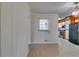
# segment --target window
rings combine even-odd
[[[39,22],[39,29],[42,30],[48,30],[48,19],[40,19]]]

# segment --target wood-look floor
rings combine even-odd
[[[33,44],[29,46],[29,50],[28,57],[55,57],[59,55],[58,44]]]

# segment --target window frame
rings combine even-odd
[[[41,19],[43,18],[39,19],[39,30],[44,30],[45,31],[49,30],[49,23],[48,19]],[[45,21],[45,22],[42,21],[46,20]],[[43,22],[43,23],[42,24],[42,22]]]

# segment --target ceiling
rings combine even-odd
[[[68,11],[71,11],[74,6],[73,2],[29,2],[30,8],[31,6],[31,11],[34,13],[51,13],[60,14],[64,13]]]

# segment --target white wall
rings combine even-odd
[[[72,10],[69,10],[65,12],[60,14],[59,15],[60,18],[65,18],[63,17],[70,16],[72,14]]]
[[[43,14],[35,13],[33,14],[32,15],[32,43],[46,43],[45,40],[48,40],[47,44],[48,43],[57,43],[58,41],[58,31],[57,27],[58,29],[57,25],[58,26],[57,22],[58,16],[57,14]],[[44,18],[49,20],[49,31],[48,32],[46,31],[39,31],[39,20],[40,18]]]
[[[1,56],[7,57],[8,55],[8,57],[11,56],[9,57],[14,56],[18,56],[22,57],[27,55],[28,51],[28,44],[30,44],[31,34],[31,21],[30,17],[31,19],[30,14],[30,9],[28,3],[21,3],[23,2],[19,3],[21,2],[17,3],[12,3],[6,2],[8,3],[1,3]]]
[[[0,57],[1,55],[1,2],[0,4]]]

